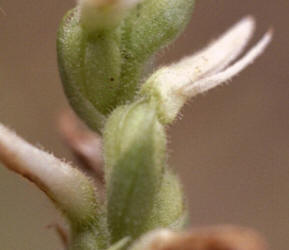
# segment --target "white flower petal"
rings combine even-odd
[[[181,92],[186,95],[191,97],[199,93],[202,93],[217,86],[226,81],[229,80],[240,72],[250,64],[260,55],[261,55],[272,39],[272,31],[268,31],[258,43],[244,56],[238,61],[234,64],[223,71],[214,75],[205,78],[193,83],[187,85],[186,87],[182,88]]]
[[[45,152],[35,147],[28,143],[0,123],[0,161],[6,165],[10,169],[20,174],[30,180],[46,193],[66,215],[74,220],[83,222],[87,219],[86,217],[96,213],[96,201],[94,189],[92,183],[80,172],[68,164],[63,162],[52,155]]]
[[[223,69],[231,63],[244,49],[251,37],[253,33],[255,26],[255,20],[249,16],[244,18],[235,25],[218,39],[203,50],[189,57],[182,59],[181,61],[170,67],[171,70],[176,71],[176,74],[182,74],[186,75],[189,81],[195,81],[219,71]],[[185,84],[184,82],[179,84]]]

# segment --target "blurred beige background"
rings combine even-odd
[[[273,26],[275,31],[274,41],[264,55],[252,66],[233,80],[231,84],[214,90],[203,96],[199,96],[184,108],[183,117],[170,130],[171,163],[177,167],[184,182],[191,210],[191,221],[193,226],[229,223],[252,227],[264,234],[270,245],[270,249],[279,250],[288,249],[289,243],[289,81],[289,16],[289,2],[285,0],[268,1],[264,0],[203,0],[197,2],[195,13],[185,34],[168,50],[161,54],[160,63],[173,61],[204,46],[244,15],[251,14],[255,16],[258,24],[255,41],[265,32],[267,28]],[[0,6],[2,10],[0,17],[0,120],[34,143],[40,144],[60,157],[71,157],[61,142],[55,123],[58,112],[67,105],[59,80],[56,63],[55,40],[57,26],[64,13],[75,4],[73,0],[60,1],[54,0],[47,1],[31,0],[20,1],[2,0]],[[43,194],[31,184],[0,166],[0,250],[62,250],[60,242],[54,231],[47,229],[45,225],[59,220],[58,214]]]

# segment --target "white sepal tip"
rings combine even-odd
[[[239,73],[249,65],[254,62],[255,59],[260,55],[261,55],[272,39],[273,32],[270,29],[262,38],[262,39],[239,60],[229,67],[222,71],[217,72],[213,75],[209,75],[209,76],[199,80],[200,81],[192,82],[182,88],[182,93],[191,97],[197,94],[202,93],[211,89],[229,80],[233,77]]]

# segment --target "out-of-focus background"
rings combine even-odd
[[[185,186],[191,212],[191,221],[193,226],[218,224],[236,224],[255,228],[266,237],[271,249],[286,250],[289,245],[289,73],[289,16],[289,2],[285,0],[266,1],[262,0],[203,0],[197,2],[192,20],[186,31],[174,45],[159,55],[161,64],[176,60],[201,48],[242,17],[250,13],[257,18],[257,31],[253,43],[270,27],[274,27],[274,41],[263,56],[226,86],[217,88],[202,96],[198,96],[184,109],[183,118],[170,128],[170,159],[172,164],[177,167]],[[56,62],[55,41],[57,26],[65,12],[75,4],[73,0],[60,1],[56,0],[45,1],[33,0],[19,1],[1,0],[0,9],[0,121],[8,125],[33,143],[41,145],[58,156],[72,159],[62,143],[56,127],[56,119],[60,111],[67,106],[58,75]],[[58,214],[42,192],[38,191],[32,184],[0,166],[0,250],[40,250],[62,249],[60,242],[54,231],[45,227],[49,224],[60,220]]]

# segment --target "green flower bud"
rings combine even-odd
[[[61,76],[65,91],[72,106],[81,118],[85,120],[88,126],[101,133],[106,117],[118,106],[133,100],[138,90],[148,64],[155,53],[175,39],[185,26],[191,14],[194,0],[157,0],[130,1],[120,0],[111,2],[84,0],[80,2],[79,8],[71,11],[65,16],[58,33],[58,57]]]
[[[96,131],[100,131],[104,124],[106,115],[114,108],[118,100],[117,93],[119,86],[120,64],[121,60],[118,42],[118,35],[114,32],[103,33],[90,37],[80,24],[78,15],[76,10],[72,10],[65,18],[59,29],[58,42],[58,53],[59,67],[65,92],[72,106],[79,116],[86,121],[89,126]]]
[[[165,150],[166,148],[166,138],[163,126],[158,122],[156,114],[153,108],[145,102],[140,102],[127,106],[123,106],[114,111],[107,123],[104,135],[104,145],[106,165],[106,177],[108,197],[108,222],[113,243],[127,236],[135,238],[141,235],[145,230],[145,225],[150,218],[156,197],[161,186],[166,158]]]
[[[106,180],[108,192],[108,222],[111,233],[112,242],[116,242],[124,237],[129,236],[133,238],[137,238],[142,234],[155,228],[162,227],[180,228],[183,224],[185,212],[182,189],[177,178],[166,166],[166,138],[164,126],[159,122],[155,108],[144,99],[130,105],[122,106],[115,110],[110,117],[107,122],[104,134],[104,148],[106,164]]]

